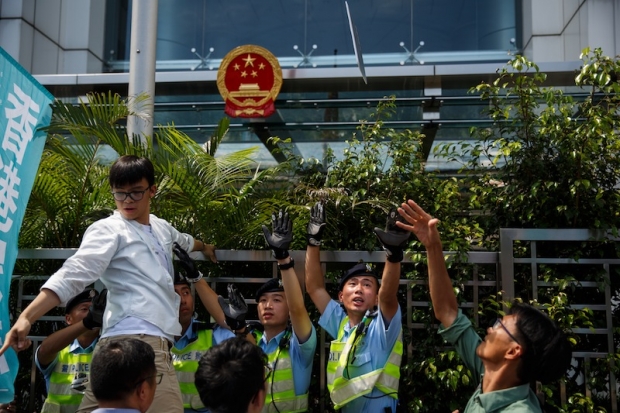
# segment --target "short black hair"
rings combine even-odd
[[[514,302],[507,313],[516,317],[516,336],[524,349],[518,376],[522,383],[526,383],[534,381],[539,381],[544,384],[557,380],[565,374],[571,362],[572,350],[568,338],[560,328],[544,313],[530,305],[518,302]]]
[[[241,337],[237,337],[226,340],[220,344],[212,347],[204,354],[199,362],[199,366],[195,374],[195,384],[201,400],[206,408],[213,413],[230,413],[245,412],[252,400],[260,390],[265,388],[265,368],[267,361],[267,357],[261,348]]]
[[[155,181],[154,167],[152,163],[148,158],[135,156],[136,155],[125,155],[117,159],[111,167],[109,174],[109,183],[111,188],[120,187],[137,183],[144,178],[147,180],[149,187],[154,185]]]
[[[134,338],[114,338],[95,349],[90,368],[90,380],[93,393],[96,399],[102,401],[118,401],[125,400],[135,389],[139,384],[150,378],[155,382],[157,372],[155,362],[155,354],[153,348],[145,342]]]

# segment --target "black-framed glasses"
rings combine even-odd
[[[517,338],[510,332],[502,322],[500,318],[497,318],[492,327],[495,330],[499,327],[501,326],[504,330],[514,342],[521,345],[521,344]]]
[[[120,191],[116,192],[112,192],[112,194],[115,200],[120,202],[125,201],[128,197],[132,199],[134,201],[140,201],[143,197],[145,192],[146,192],[151,188],[147,188],[144,190],[140,191],[122,192]]]
[[[134,386],[134,388],[139,386],[142,383],[149,380],[154,377],[155,377],[155,384],[159,385],[161,382],[163,378],[163,373],[158,373],[156,374],[147,376],[143,378],[136,382],[136,383]]]

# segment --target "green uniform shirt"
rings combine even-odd
[[[484,367],[482,361],[476,354],[476,349],[482,340],[476,332],[468,318],[459,310],[458,316],[451,326],[447,328],[440,327],[438,332],[444,339],[453,344],[464,363],[472,371],[474,378],[478,378],[478,387],[466,406],[464,413],[517,412],[542,412],[537,397],[527,384],[488,393],[482,393],[481,384],[484,373]]]

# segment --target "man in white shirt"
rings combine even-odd
[[[182,413],[183,409],[179,387],[170,356],[170,349],[174,340],[181,332],[178,314],[180,299],[174,290],[173,281],[172,249],[175,242],[186,251],[200,251],[216,263],[215,248],[175,229],[168,222],[150,214],[150,202],[157,189],[154,183],[154,168],[150,160],[132,155],[126,155],[119,158],[110,169],[109,182],[117,209],[112,216],[95,222],[85,232],[79,249],[43,286],[39,294],[21,314],[7,335],[4,344],[0,350],[0,356],[10,345],[20,351],[27,345],[26,338],[33,323],[54,307],[65,303],[100,278],[109,290],[100,341],[94,351],[113,337],[134,337],[146,342],[155,350],[158,373],[163,373],[163,379],[157,390],[151,412]],[[82,413],[90,412],[98,406],[89,385],[78,411]]]

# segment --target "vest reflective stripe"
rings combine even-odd
[[[70,353],[69,346],[58,352],[58,360],[50,378],[48,394],[41,412],[50,413],[74,413],[77,409],[83,397],[83,393],[72,389],[71,385],[79,372],[89,376],[92,352],[76,354]]]
[[[349,354],[356,341],[355,332],[357,326],[352,329],[346,342],[339,341],[344,337],[344,327],[349,320],[346,316],[339,326],[338,339],[331,342],[329,359],[327,369],[328,390],[336,409],[339,409],[351,401],[369,393],[375,387],[387,396],[398,398],[398,391],[403,348],[402,337],[402,330],[392,349],[384,367],[350,379],[344,377],[348,362]]]
[[[399,386],[400,372],[400,368],[403,351],[402,330],[392,350],[384,368],[383,374],[380,376],[375,385],[378,389],[384,393],[396,398]],[[396,392],[393,394],[389,393]]]
[[[283,413],[287,412],[291,413],[296,412],[304,412],[308,410],[308,400],[307,395],[303,396],[296,397],[291,400],[277,400],[277,410],[275,405],[271,402],[269,405],[265,404],[261,413]]]
[[[175,347],[171,348],[173,363],[179,384],[184,408],[189,409],[202,409],[204,406],[201,401],[194,383],[195,379],[195,373],[198,368],[198,364],[201,357],[208,349],[212,347],[212,336],[213,330],[209,329],[206,329],[197,331],[197,339],[184,348],[180,350]]]
[[[294,381],[291,361],[288,347],[284,349],[278,347],[274,352],[267,354],[269,364],[274,370],[271,374],[266,383],[266,397],[264,406],[261,413],[288,413],[305,412],[308,408],[308,393],[300,396],[295,395]],[[257,342],[262,338],[262,334],[258,333],[255,337],[257,337]]]
[[[179,384],[193,381],[195,376],[195,372],[190,372],[176,371],[177,380],[179,381]]]
[[[46,400],[42,408],[41,413],[75,413],[80,405],[59,404],[55,404]]]

